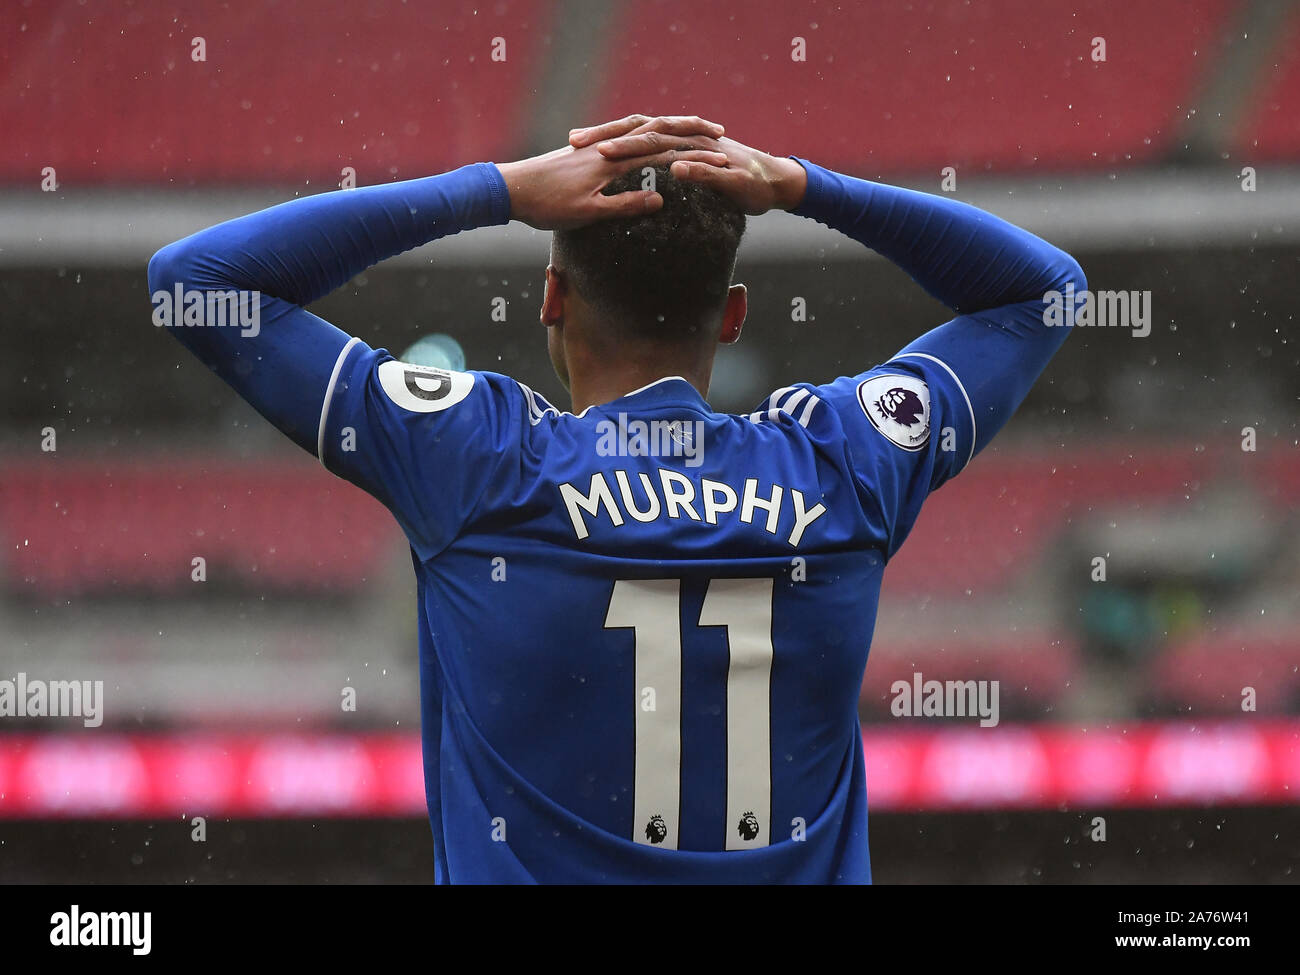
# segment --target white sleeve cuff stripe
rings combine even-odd
[[[925,353],[914,352],[901,355],[895,358],[917,357],[931,361],[942,367],[954,380],[966,403],[972,424],[972,437],[971,448],[966,464],[968,464],[973,457],[977,435],[977,426],[972,405],[964,386],[953,370],[940,359]]]
[[[353,336],[345,345],[339,354],[326,388],[320,416],[318,431],[317,453],[319,462],[328,469],[324,456],[324,447],[328,414],[335,388],[344,363],[352,348],[360,342],[360,338]]]

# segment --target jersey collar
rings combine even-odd
[[[677,376],[664,377],[603,404],[595,404],[595,407],[604,411],[617,410],[621,407],[633,407],[681,405],[686,406],[708,413],[711,408],[693,385],[683,377]],[[594,407],[589,407],[577,415],[581,417]]]

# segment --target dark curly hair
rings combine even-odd
[[[720,312],[725,303],[747,218],[716,191],[698,184],[676,180],[666,167],[654,167],[655,187],[665,202],[661,209],[649,215],[600,221],[575,229],[555,231],[553,240],[555,257],[584,299],[603,315],[641,335],[672,337],[695,331]],[[642,188],[644,169],[637,168],[615,178],[601,191],[606,195]]]

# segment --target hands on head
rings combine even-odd
[[[725,137],[722,126],[694,117],[652,117],[634,115],[622,120],[570,131],[570,144],[577,149],[594,145],[606,159],[622,161],[651,153],[678,152],[669,169],[677,179],[697,182],[715,189],[748,215],[759,215],[773,209],[793,209],[801,202],[806,186],[806,173],[800,164],[786,157],[776,157]],[[708,156],[696,157],[697,152],[706,152]]]
[[[802,199],[806,185],[806,171],[793,159],[775,157],[725,137],[723,126],[692,116],[634,116],[570,132],[568,146],[540,156],[499,166],[511,195],[511,216],[540,229],[564,229],[610,217],[631,216],[653,212],[663,205],[662,197],[654,190],[635,190],[604,197],[601,191],[610,180],[630,170],[647,166],[668,166],[674,178],[696,182],[715,189],[748,215],[758,215],[775,208],[793,209]]]

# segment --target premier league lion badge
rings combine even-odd
[[[858,397],[860,405],[875,428],[894,444],[906,450],[917,451],[924,447],[930,435],[930,399],[928,387],[923,381],[914,377],[899,374],[878,376],[866,380],[858,386]]]

